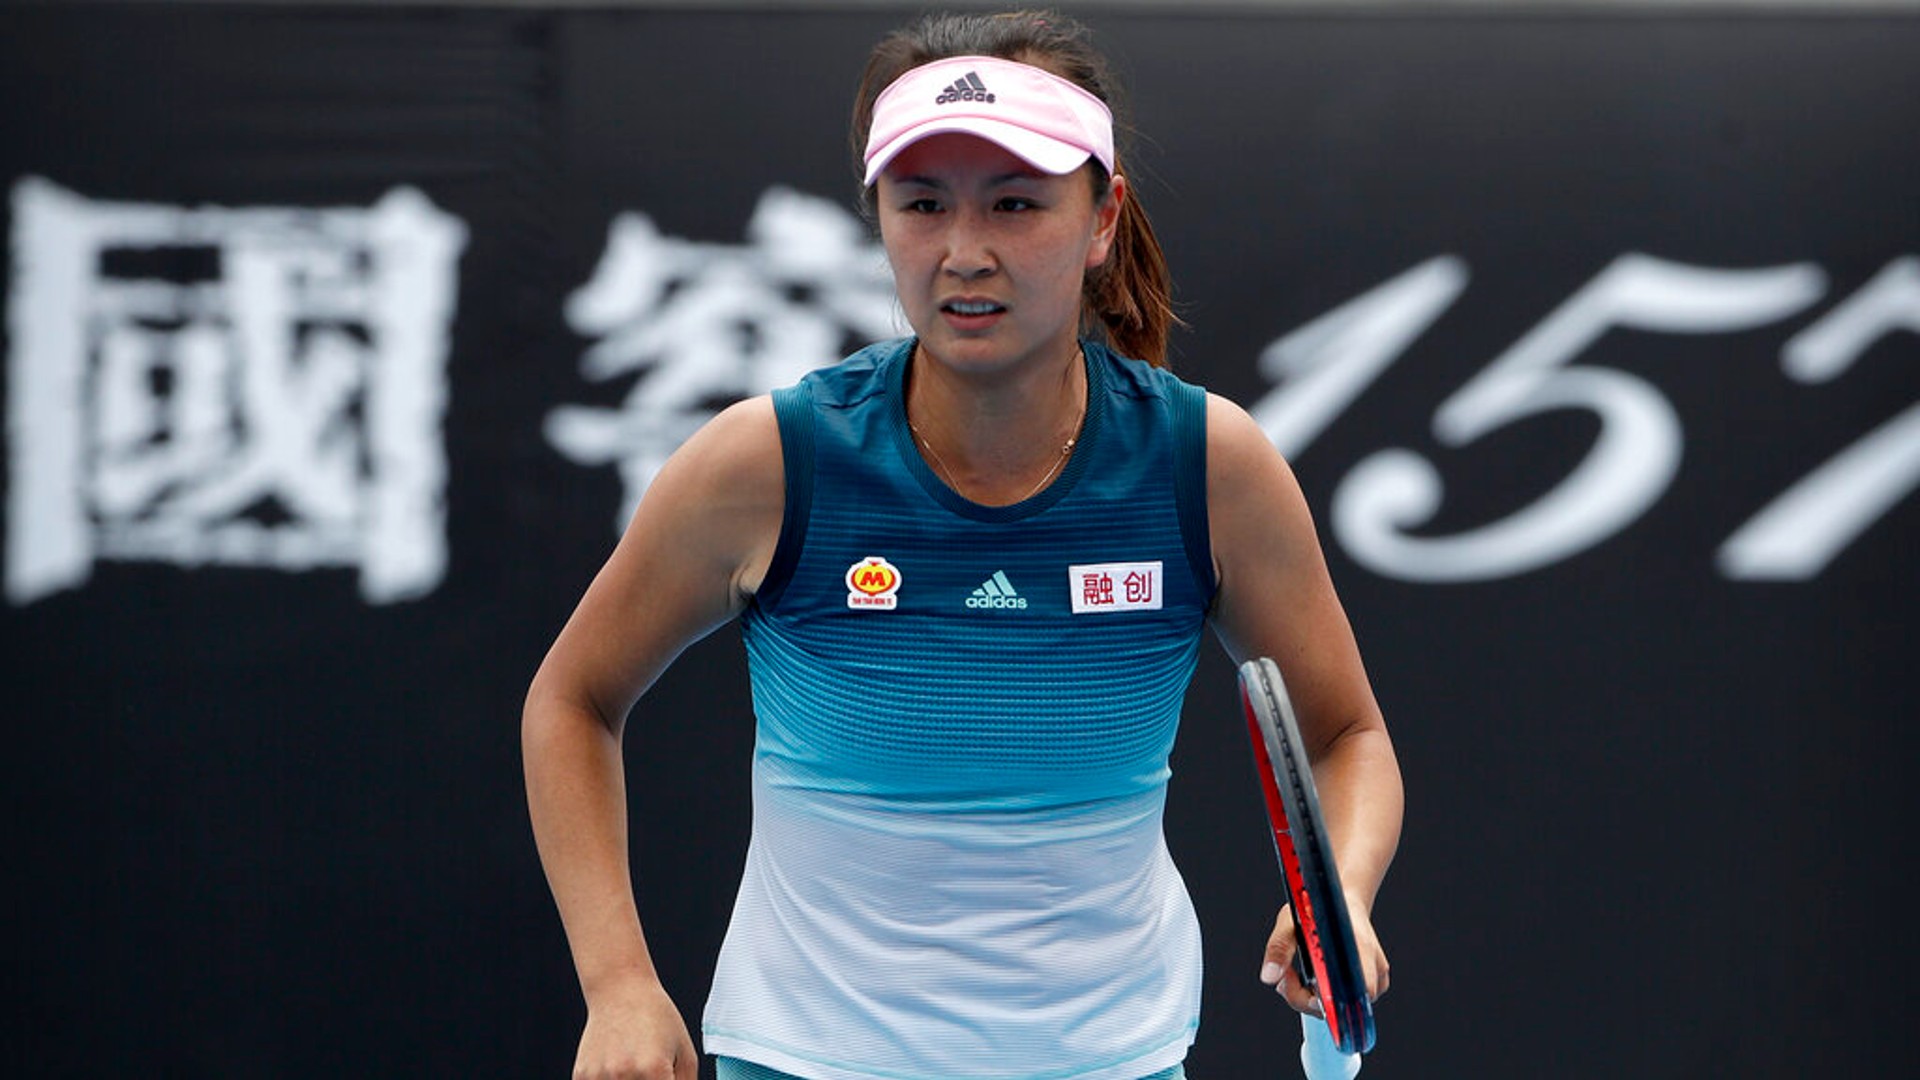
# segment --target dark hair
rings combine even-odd
[[[871,52],[856,95],[851,131],[856,176],[865,172],[860,163],[871,127],[875,101],[883,90],[907,71],[935,60],[966,55],[990,56],[1040,67],[1075,83],[1105,102],[1116,114],[1116,137],[1128,129],[1120,120],[1119,84],[1106,60],[1092,45],[1090,32],[1083,25],[1051,11],[929,15],[884,37]],[[1171,304],[1171,280],[1165,258],[1135,189],[1129,188],[1106,263],[1087,274],[1082,295],[1082,333],[1102,331],[1110,345],[1123,354],[1165,367],[1169,331],[1178,321]],[[1108,176],[1098,161],[1089,161],[1096,199],[1106,198]],[[870,188],[862,198],[871,215],[874,195]],[[1117,150],[1115,168],[1120,172],[1121,152]]]

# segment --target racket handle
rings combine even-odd
[[[1333,1041],[1329,1027],[1324,1020],[1305,1014],[1300,1014],[1303,1032],[1303,1039],[1300,1058],[1306,1080],[1352,1080],[1361,1071],[1362,1059],[1360,1054],[1345,1054],[1338,1050]]]

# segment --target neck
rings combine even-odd
[[[1018,374],[989,380],[969,378],[931,359],[917,346],[909,373],[906,404],[909,424],[930,467],[962,496],[986,505],[1004,505],[1024,500],[1045,487],[1063,467],[1084,416],[1087,388],[1084,362],[1076,340],[1059,359]]]

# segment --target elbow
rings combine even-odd
[[[544,753],[562,743],[585,736],[608,738],[617,742],[622,734],[619,718],[611,715],[597,704],[591,695],[567,686],[544,666],[531,683],[522,705],[520,729],[522,752],[530,765]]]

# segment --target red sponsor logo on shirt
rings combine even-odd
[[[869,556],[851,566],[846,573],[846,583],[849,589],[848,607],[858,610],[867,609],[890,610],[897,605],[897,595],[902,579],[900,570],[882,557]]]
[[[1078,565],[1069,567],[1069,584],[1074,614],[1157,610],[1162,609],[1163,565],[1160,561]]]

